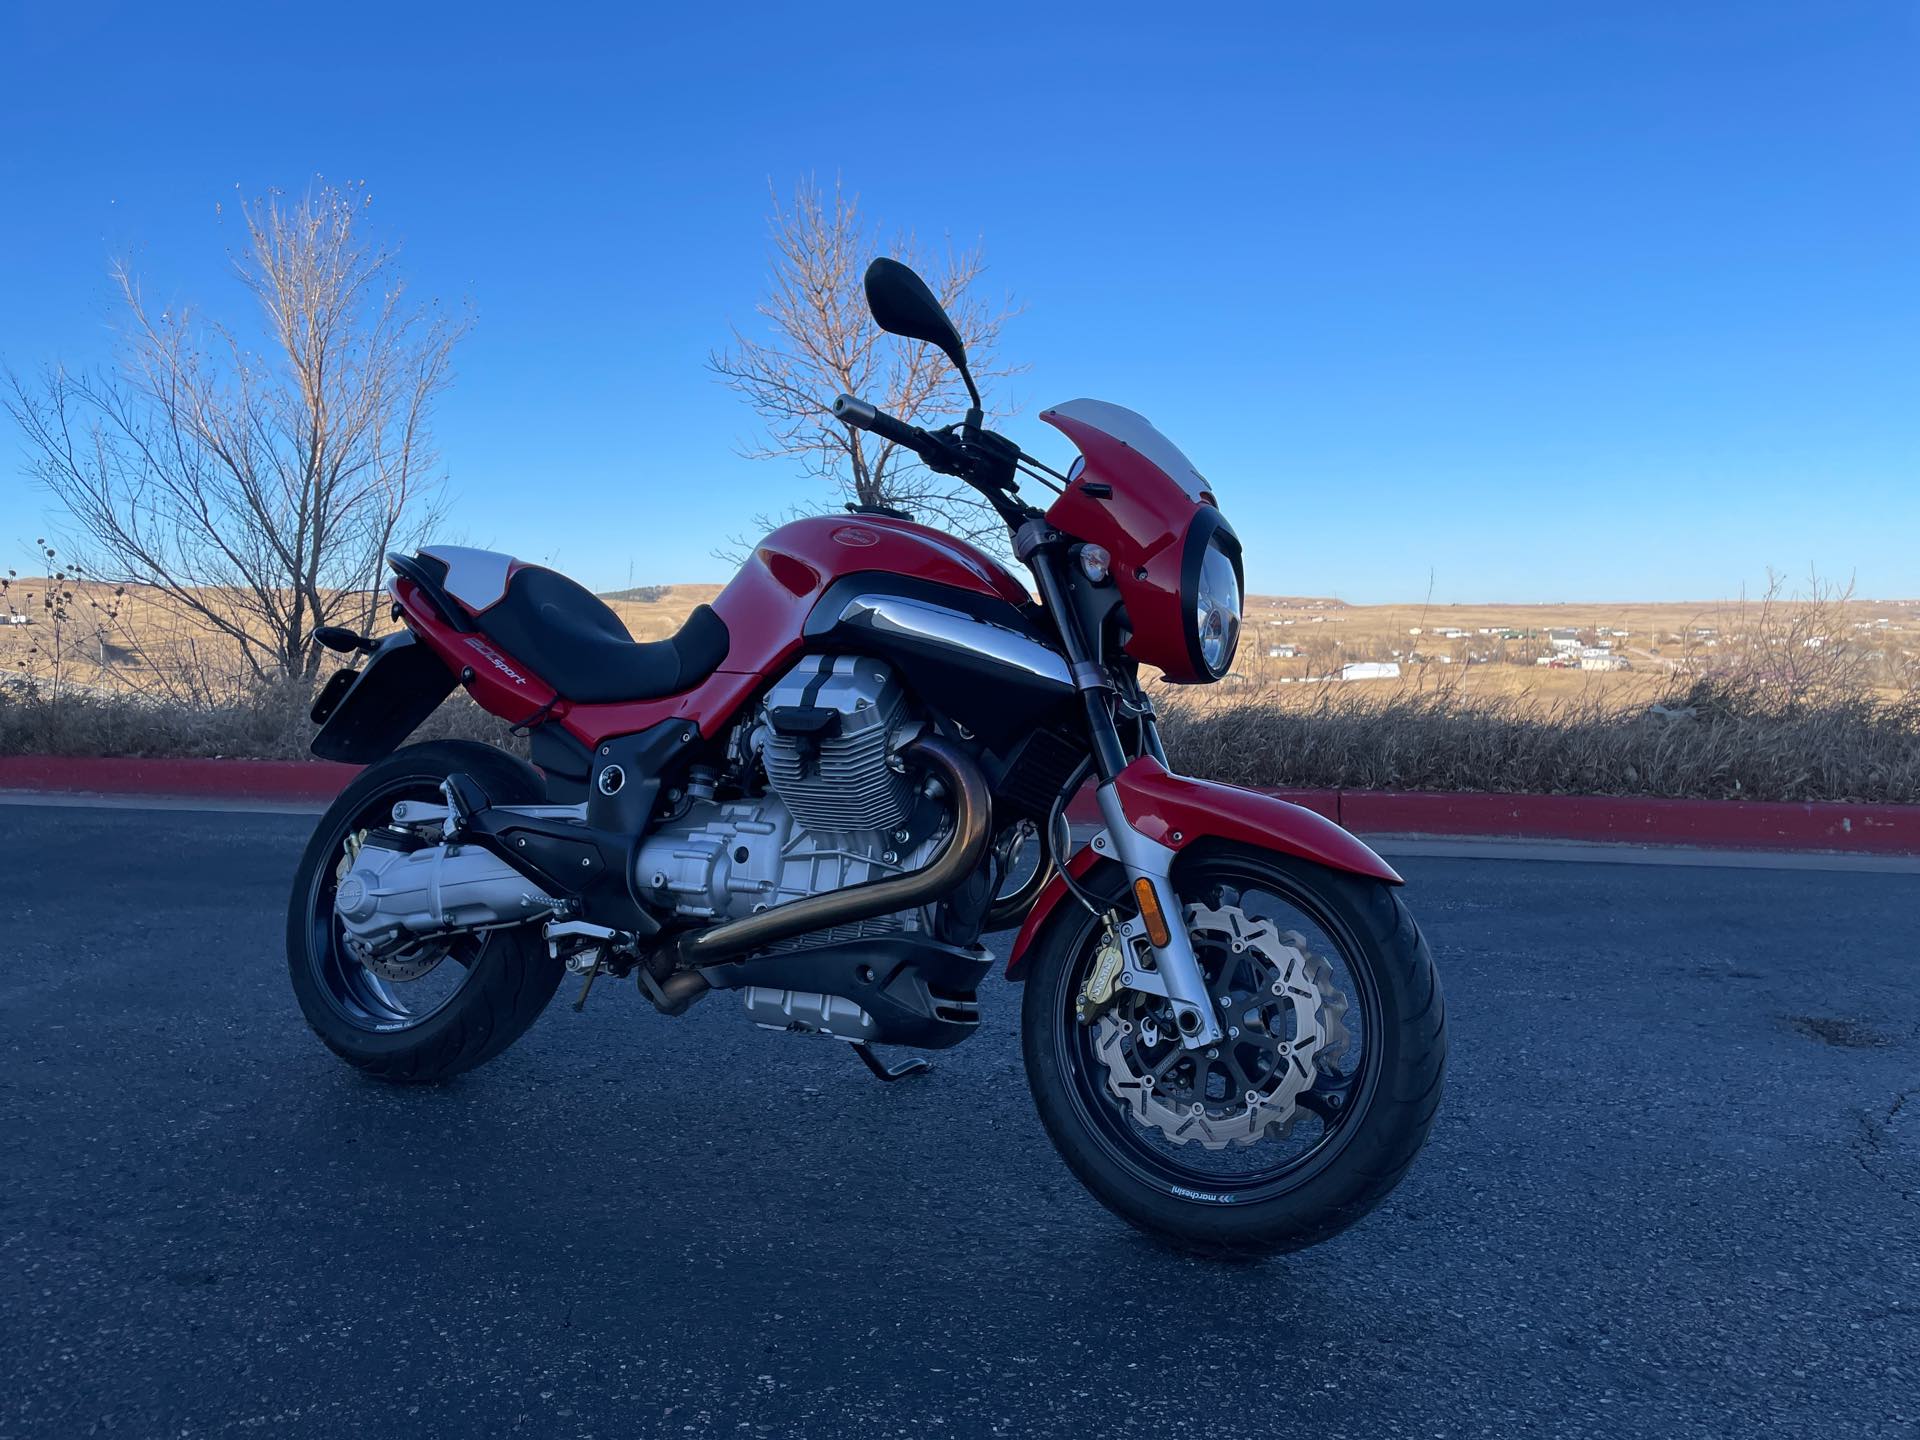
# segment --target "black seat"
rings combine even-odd
[[[660,641],[636,642],[614,611],[588,589],[552,570],[528,566],[515,571],[502,598],[473,617],[480,630],[514,658],[522,660],[567,699],[587,704],[656,699],[688,690],[714,673],[729,652],[729,634],[724,621],[707,604],[696,607],[674,636]]]

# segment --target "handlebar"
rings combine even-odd
[[[843,393],[833,402],[832,411],[835,418],[923,455],[935,444],[934,437],[927,432],[880,410],[868,402]]]
[[[929,432],[885,412],[858,397],[842,394],[832,403],[831,412],[839,421],[870,433],[917,454],[929,468],[939,473],[956,476],[983,493],[1012,528],[1034,513],[1013,497],[1015,463],[1022,458],[1017,446],[1005,438],[978,428],[977,412],[971,413],[965,432]]]

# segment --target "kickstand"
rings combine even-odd
[[[915,1074],[930,1072],[933,1068],[929,1060],[917,1057],[907,1060],[896,1066],[890,1067],[874,1053],[870,1046],[863,1042],[855,1042],[850,1047],[875,1077],[884,1082],[893,1082]]]

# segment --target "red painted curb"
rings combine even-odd
[[[1345,790],[1294,790],[1279,788],[1266,791],[1330,818],[1356,834],[1528,839],[1789,851],[1817,850],[1896,855],[1920,855],[1920,805],[1756,802],[1635,797]],[[1071,802],[1067,814],[1077,824],[1101,823],[1089,788]]]
[[[1270,792],[1333,819],[1355,833],[1557,840],[1771,850],[1820,850],[1893,855],[1920,855],[1920,805],[1759,802],[1632,797],[1274,789]],[[360,768],[328,762],[225,759],[149,759],[118,757],[0,756],[0,790],[320,802],[331,800]],[[1068,806],[1070,819],[1086,825],[1100,822],[1089,787]]]
[[[229,759],[158,759],[123,757],[27,756],[0,756],[0,789],[87,794],[233,798],[288,801],[330,801],[360,771],[360,767],[332,762]]]
[[[1828,850],[1883,854],[1920,854],[1920,806],[1835,803],[1794,803],[1600,796],[1342,791],[1339,821],[1356,833],[1550,839],[1769,850]]]

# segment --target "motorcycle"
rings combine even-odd
[[[1433,961],[1389,864],[1330,820],[1274,797],[1176,774],[1167,762],[1143,668],[1181,686],[1227,677],[1243,623],[1242,549],[1206,478],[1137,413],[1082,399],[1041,412],[1080,452],[1062,474],[987,427],[958,332],[920,277],[883,257],[864,276],[878,327],[945,352],[972,398],[960,423],[926,430],[843,394],[832,416],[974,488],[1004,521],[1037,594],[984,552],[888,508],[797,519],[768,534],[721,593],[668,639],[637,643],[605,602],[554,571],[501,554],[445,545],[390,556],[393,632],[378,640],[330,627],[318,640],[366,663],[335,673],[314,702],[315,755],[366,766],[325,814],[304,853],[289,905],[288,950],[293,991],[318,1037],[351,1066],[394,1083],[437,1082],[488,1061],[525,1032],[569,972],[583,983],[628,975],[665,1014],[724,991],[757,1026],[840,1041],[885,1081],[928,1067],[884,1062],[872,1047],[950,1048],[980,1028],[979,987],[995,961],[982,936],[1016,926],[1005,974],[1021,984],[1025,1073],[1047,1133],[1070,1169],[1109,1210],[1164,1242],[1197,1253],[1248,1257],[1319,1243],[1364,1216],[1401,1180],[1424,1141],[1440,1100],[1445,1054],[1444,1008]],[[474,741],[402,744],[457,685],[528,740],[531,761]],[[1090,781],[1098,823],[1076,843],[1069,807]],[[1022,478],[1054,492],[1044,512],[1019,497]]]

